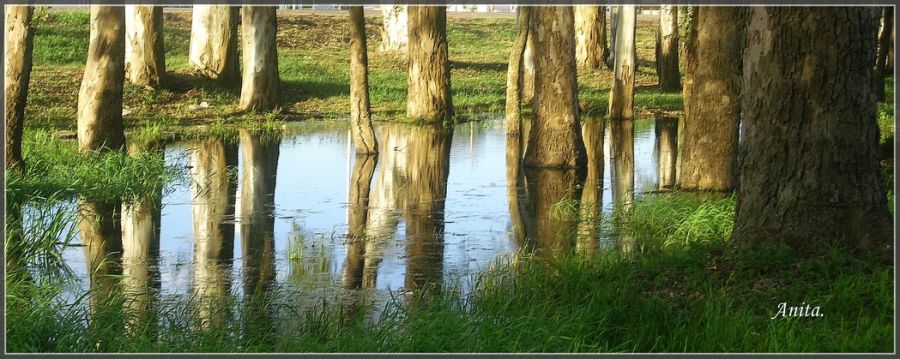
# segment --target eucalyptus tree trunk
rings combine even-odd
[[[239,108],[243,111],[255,110],[260,111],[272,110],[279,105],[280,95],[280,80],[278,67],[276,33],[277,29],[276,10],[274,6],[250,6],[244,5],[242,9],[242,52],[243,68],[241,94]]]
[[[882,24],[878,39],[878,46],[877,57],[874,69],[875,80],[874,83],[876,97],[879,102],[885,101],[885,77],[888,70],[887,65],[888,55],[892,46],[892,34],[894,27],[894,14],[893,7],[888,6],[883,9]]]
[[[753,246],[768,239],[774,239],[802,251],[841,244],[856,247],[890,248],[893,236],[892,223],[883,186],[878,150],[879,137],[876,122],[877,105],[873,90],[871,73],[875,56],[875,36],[878,19],[869,9],[848,7],[751,7],[748,28],[752,30],[743,58],[744,67],[742,103],[744,126],[740,152],[740,181],[732,240],[740,246]]]
[[[162,85],[166,74],[165,63],[165,54],[163,30],[163,19],[162,6],[147,5],[149,6],[127,5],[125,9],[126,47],[125,53],[126,71],[126,78],[133,84],[150,87],[158,87]]]
[[[448,45],[446,31],[446,8],[442,6],[410,6],[409,11],[409,23],[408,27],[410,41],[409,46],[407,116],[414,119],[423,120],[427,122],[451,122],[453,114],[451,92],[450,66],[448,54]]]
[[[634,119],[633,109],[635,73],[637,65],[636,61],[635,38],[636,12],[635,6],[620,6],[617,12],[617,29],[615,33],[614,67],[613,82],[610,93],[608,114],[611,121],[630,121]]]
[[[122,117],[122,109],[125,66],[124,62],[125,48],[125,18],[124,7],[91,5],[90,39],[86,65],[78,97],[77,122],[79,146],[80,151],[95,150],[100,148],[122,150],[125,144],[124,127]]]
[[[506,132],[508,136],[519,136],[521,132],[521,102],[523,78],[523,72],[522,67],[525,50],[529,32],[531,15],[531,7],[525,6],[518,6],[517,22],[517,35],[510,53],[507,75],[506,92],[506,113],[505,122]]]
[[[564,168],[583,168],[586,162],[584,145],[581,135],[581,127],[579,119],[575,55],[573,14],[571,7],[558,7],[542,6],[534,8],[533,28],[536,54],[535,91],[531,128],[524,157],[524,165],[531,167]]]
[[[619,14],[621,10],[622,6],[610,6],[610,32],[609,51],[609,55],[606,60],[607,67],[612,70],[615,64],[616,50],[616,43],[618,34],[619,24]]]
[[[671,91],[677,91],[681,90],[681,85],[679,67],[679,45],[677,13],[677,7],[672,5],[660,6],[660,12],[659,25],[656,42],[656,66],[658,78],[658,84],[662,90]]]
[[[189,50],[189,61],[195,72],[201,75],[230,85],[240,80],[239,56],[238,51],[238,31],[239,7],[224,5],[193,5],[191,34]]]
[[[530,11],[532,20],[528,23],[529,29],[527,36],[526,44],[523,56],[523,60],[522,64],[524,69],[522,73],[522,102],[530,104],[533,100],[534,92],[535,60],[536,56],[534,44],[534,31],[531,31],[533,24],[533,14],[534,12],[533,7]]]
[[[383,26],[381,35],[382,41],[379,47],[379,51],[406,53],[409,41],[408,26],[408,5],[381,5],[381,9],[383,17]]]
[[[363,10],[362,6],[351,6],[349,10],[350,18],[350,74],[351,130],[355,148],[356,154],[369,154],[378,152],[378,146],[371,120],[368,78],[368,66],[366,36]]]
[[[741,113],[740,104],[742,67],[741,54],[744,42],[744,24],[746,20],[746,9],[738,7],[698,7],[695,11],[697,16],[685,49],[687,79],[684,88],[685,108],[681,173],[679,177],[679,188],[686,190],[707,190],[726,191],[735,188],[738,136]]]
[[[342,285],[347,288],[363,288],[365,273],[366,247],[366,225],[368,217],[370,192],[371,183],[379,156],[368,154],[357,154],[353,164],[348,199],[348,241],[346,245],[346,258],[342,275]]]
[[[234,144],[227,144],[217,137],[191,143],[190,162],[191,192],[193,200],[191,206],[194,246],[193,293],[197,296],[198,314],[202,328],[215,327],[225,322],[228,296],[231,288],[231,270],[234,254],[235,224],[230,219],[235,217],[235,206],[237,186],[237,178],[229,175],[229,168],[236,168],[238,164],[238,147]]]
[[[25,109],[32,63],[34,28],[31,23],[33,14],[33,6],[11,6],[6,6],[5,71],[5,93],[6,141],[6,170],[12,169],[24,171],[25,166],[22,156],[22,142],[25,114]]]
[[[605,56],[605,10],[603,6],[587,5],[578,5],[574,7],[574,16],[576,48],[576,59],[578,67],[592,70],[598,68],[603,61]]]

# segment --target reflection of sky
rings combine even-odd
[[[307,131],[282,139],[278,161],[275,200],[276,282],[299,287],[306,292],[339,283],[345,255],[343,240],[346,229],[348,185],[352,158],[347,129],[331,129]],[[516,245],[507,233],[510,223],[506,191],[506,140],[501,120],[487,123],[465,123],[457,126],[452,141],[445,213],[444,258],[444,272],[447,279],[467,274],[490,265],[499,257],[516,250]],[[161,222],[160,267],[163,294],[187,294],[192,286],[194,249],[190,189],[186,181],[164,196]],[[383,247],[377,275],[376,289],[395,289],[403,288],[405,273],[405,229],[401,217],[394,236]],[[637,195],[642,189],[655,187],[658,175],[654,147],[653,121],[637,121],[635,125],[635,186]],[[313,242],[325,243],[325,273],[313,268],[308,259],[301,265],[288,260],[289,243],[299,230],[308,245]],[[236,225],[231,287],[233,292],[240,293],[241,242],[239,225]],[[65,251],[66,262],[82,277],[87,274],[83,248],[77,247]],[[175,144],[167,147],[165,153],[166,163],[187,166],[187,146]],[[611,206],[609,150],[605,144],[606,163],[604,167],[603,201],[605,209]],[[373,181],[377,178],[382,166],[379,160]],[[239,173],[237,198],[240,202],[240,177]],[[608,143],[608,130],[603,142]]]

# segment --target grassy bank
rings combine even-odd
[[[423,295],[414,300],[398,297],[384,308],[336,304],[331,300],[303,309],[292,300],[300,294],[275,290],[260,298],[223,299],[218,312],[225,320],[203,324],[198,303],[189,298],[151,300],[149,314],[125,309],[128,296],[111,295],[99,301],[91,315],[86,308],[87,295],[75,306],[51,301],[57,287],[11,283],[8,287],[7,346],[10,351],[260,352],[658,352],[883,352],[892,350],[893,326],[893,288],[891,264],[837,249],[820,253],[796,253],[776,245],[766,245],[747,253],[733,253],[727,243],[734,206],[733,197],[700,200],[687,194],[649,196],[636,204],[633,214],[620,218],[616,225],[620,236],[629,236],[636,244],[631,252],[609,251],[587,256],[572,253],[546,260],[523,253],[471,278],[472,294],[460,296],[457,288],[451,285],[429,296]],[[820,306],[823,317],[772,318],[780,304]],[[373,324],[365,312],[378,311],[380,320]]]

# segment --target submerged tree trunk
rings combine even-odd
[[[529,32],[531,15],[531,7],[525,6],[518,7],[517,26],[517,35],[511,51],[507,70],[505,127],[508,136],[512,135],[519,136],[521,131],[521,102],[523,75],[522,65]]]
[[[667,5],[669,6],[660,6],[660,15],[656,46],[656,66],[658,77],[658,84],[662,90],[671,91],[676,91],[681,90],[681,85],[679,67],[679,46],[677,12],[677,6]]]
[[[741,114],[740,103],[742,67],[741,53],[744,41],[743,25],[746,20],[746,9],[737,7],[699,7],[695,10],[697,18],[686,48],[686,71],[689,75],[684,88],[685,109],[681,173],[679,179],[679,187],[686,190],[709,190],[726,191],[735,188],[738,135]]]
[[[122,118],[125,42],[125,16],[124,7],[91,5],[90,39],[86,65],[79,93],[77,117],[79,148],[82,151],[104,148],[122,150],[125,144],[124,127]]]
[[[533,28],[537,58],[535,76],[535,97],[532,118],[532,125],[524,158],[524,164],[531,167],[582,168],[587,163],[579,118],[575,56],[573,15],[571,7],[555,7],[543,6],[534,8]]]
[[[165,65],[165,52],[163,38],[163,21],[162,6],[150,6],[126,5],[125,9],[126,47],[125,53],[126,69],[126,77],[132,84],[151,87],[158,87],[162,85],[166,74]]]
[[[408,7],[405,5],[381,5],[381,9],[383,17],[382,41],[379,47],[379,51],[396,52],[406,53],[409,41],[408,26]]]
[[[885,248],[891,245],[893,234],[879,164],[878,146],[879,140],[871,73],[875,51],[875,30],[878,20],[869,9],[841,7],[752,7],[748,28],[751,32],[744,57],[742,106],[745,122],[741,144],[740,187],[737,200],[733,239],[736,244],[752,246],[769,238],[802,250],[837,244]]]
[[[351,130],[357,154],[378,153],[378,146],[371,120],[368,79],[368,67],[365,26],[362,6],[351,6],[349,10],[351,30],[350,43],[350,74]]]
[[[24,163],[21,149],[25,115],[25,109],[32,63],[34,29],[31,24],[33,12],[33,6],[12,6],[6,6],[5,75],[5,93],[6,141],[6,169],[24,170]]]
[[[605,8],[601,6],[587,5],[574,6],[574,15],[576,46],[576,59],[578,67],[584,68],[592,70],[598,68],[604,60],[605,55]]]
[[[410,6],[409,11],[409,32],[410,38],[409,49],[408,82],[407,117],[423,120],[429,122],[452,121],[452,107],[450,69],[446,31],[446,8],[441,6]]]
[[[280,97],[280,80],[278,67],[276,33],[276,11],[274,6],[242,6],[242,41],[243,73],[240,102],[240,110],[245,111],[252,110],[265,111],[273,109],[278,106]]]
[[[196,72],[203,76],[228,84],[232,84],[240,79],[240,74],[238,52],[238,29],[239,7],[223,5],[193,5],[191,34],[189,52],[189,61]]]
[[[636,67],[635,33],[636,19],[635,6],[620,6],[617,15],[617,29],[615,33],[614,68],[614,75],[609,98],[609,106],[608,110],[610,121],[631,121],[634,117],[633,112],[634,86]]]
[[[893,7],[888,6],[883,9],[882,26],[878,41],[878,48],[877,57],[874,69],[874,74],[875,78],[874,85],[876,97],[877,101],[881,102],[885,101],[885,78],[886,74],[889,70],[887,64],[889,50],[892,46],[892,34],[894,27],[893,23],[894,14]]]

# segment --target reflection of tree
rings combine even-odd
[[[444,209],[449,171],[449,159],[452,131],[436,126],[409,127],[407,142],[407,160],[404,174],[407,181],[403,190],[407,245],[406,250],[407,262],[405,288],[413,290],[431,285],[440,286],[443,269],[443,251]]]
[[[117,293],[118,279],[122,272],[122,255],[123,251],[122,232],[120,217],[122,204],[120,200],[112,201],[98,201],[78,198],[79,217],[78,224],[80,238],[84,248],[89,277],[89,311],[91,318],[103,307],[111,303],[111,299]],[[112,325],[119,329],[112,332],[117,332],[124,328],[124,322],[104,322],[104,325]]]
[[[613,180],[611,184],[613,188],[613,200],[616,205],[626,210],[630,209],[634,199],[634,124],[632,120],[610,120],[611,131],[612,167],[612,174]]]
[[[378,159],[377,155],[357,155],[353,164],[349,187],[348,210],[348,242],[346,246],[346,261],[344,266],[342,282],[345,287],[352,288],[359,288],[363,286],[363,282],[365,262],[366,226],[368,214],[369,200],[371,182]]]
[[[575,248],[580,252],[590,253],[596,251],[598,236],[598,226],[600,219],[602,204],[603,176],[603,119],[590,119],[582,123],[582,135],[585,144],[587,156],[587,171],[579,206],[578,240]]]
[[[573,248],[578,219],[578,204],[577,199],[581,198],[582,190],[577,186],[584,175],[583,171],[546,168],[537,168],[525,167],[524,172],[527,189],[527,201],[523,208],[526,216],[532,218],[530,225],[526,223],[527,238],[532,242],[525,245],[537,249],[542,255],[551,255],[555,251],[567,251]]]
[[[194,290],[200,301],[200,318],[207,325],[219,325],[223,323],[226,309],[225,301],[230,291],[230,280],[234,241],[234,224],[229,219],[234,216],[234,204],[237,185],[236,178],[229,176],[229,168],[237,167],[237,145],[226,144],[219,138],[210,138],[193,143],[190,160],[191,168],[192,211],[194,239]]]
[[[506,137],[506,170],[507,192],[510,220],[511,220],[510,229],[513,239],[519,248],[523,248],[525,244],[526,231],[524,222],[528,220],[523,214],[520,208],[521,204],[520,197],[523,196],[524,186],[524,179],[520,170],[520,164],[522,156],[522,140],[520,135],[510,135]]]
[[[678,121],[677,117],[672,117],[658,116],[656,120],[655,128],[656,132],[659,181],[658,189],[663,190],[672,189],[676,182],[676,165],[678,146],[677,138],[678,130]]]
[[[393,237],[394,232],[398,223],[397,214],[400,205],[398,192],[403,185],[402,178],[402,172],[406,159],[406,135],[405,128],[400,125],[385,125],[380,127],[378,163],[380,163],[380,168],[373,187],[370,192],[366,230],[367,238],[364,245],[365,257],[363,261],[362,287],[371,288],[375,286],[378,266],[382,260],[382,252],[386,239]]]

